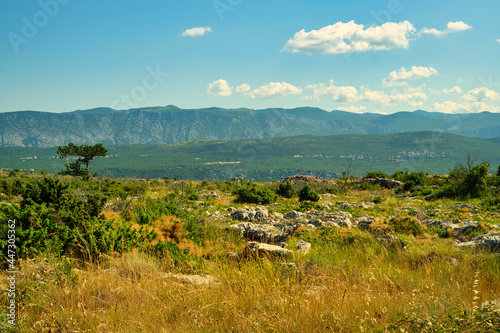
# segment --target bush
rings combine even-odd
[[[15,220],[17,253],[19,258],[26,259],[47,252],[51,252],[59,256],[67,255],[88,260],[97,259],[103,254],[128,251],[155,237],[154,233],[149,232],[145,229],[133,230],[130,222],[105,220],[102,214],[102,210],[107,199],[99,190],[90,195],[80,195],[58,180],[46,176],[41,180],[27,185],[20,206],[10,205],[0,206],[0,234],[7,234],[8,220]],[[4,258],[7,251],[7,238],[0,239],[0,255]]]
[[[366,178],[386,178],[384,179],[390,178],[389,175],[386,174],[382,172],[378,171],[373,171],[375,172],[368,172],[365,177]]]
[[[411,234],[415,236],[423,234],[423,230],[419,222],[415,217],[409,216],[400,216],[398,217],[394,217],[389,220],[389,223],[395,232],[405,234]]]
[[[277,199],[277,194],[273,189],[266,187],[257,187],[253,184],[247,184],[249,185],[242,186],[235,191],[237,197],[235,202],[242,203],[267,204],[275,203]]]
[[[297,193],[290,181],[288,181],[285,183],[281,182],[277,190],[277,194],[285,198],[291,198],[297,195]]]
[[[453,198],[479,198],[485,196],[488,192],[487,179],[489,164],[474,165],[469,172],[459,169],[455,169],[451,172],[442,189],[436,193],[436,196],[440,198],[444,197]]]
[[[315,202],[319,201],[320,197],[309,185],[306,185],[300,190],[299,195],[299,201],[310,201]]]
[[[318,191],[321,193],[327,193],[337,195],[339,194],[339,189],[334,187],[327,187],[329,186],[322,188]]]

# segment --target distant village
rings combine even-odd
[[[423,151],[402,151],[394,155],[386,157],[377,157],[361,155],[354,154],[344,155],[340,155],[336,158],[350,160],[362,160],[368,162],[376,162],[387,161],[396,163],[407,162],[411,159],[416,157],[423,158],[444,158],[452,156],[444,152],[438,153],[425,150]],[[316,155],[294,155],[293,158],[329,158],[333,159],[337,157],[333,155],[314,154]]]

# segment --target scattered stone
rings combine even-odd
[[[403,182],[396,180],[392,179],[378,178],[366,178],[362,177],[358,179],[357,178],[356,183],[360,184],[364,183],[368,183],[371,185],[379,185],[385,188],[390,189],[394,189],[399,187],[402,186]]]
[[[211,276],[207,275],[187,275],[181,274],[165,273],[164,276],[166,278],[174,279],[181,283],[186,284],[202,287],[213,287],[219,285],[220,283],[219,281]]]
[[[481,304],[481,308],[488,308],[493,311],[496,312],[500,312],[500,299],[496,299],[498,300],[488,301],[487,301]]]
[[[310,250],[312,245],[311,244],[311,243],[306,242],[302,240],[299,240],[296,245],[297,252],[304,255],[308,253]]]
[[[430,217],[422,211],[418,212],[415,216],[419,221],[423,221],[429,219]]]
[[[325,222],[331,222],[336,224],[342,227],[352,228],[353,226],[352,220],[352,216],[350,213],[346,212],[336,212],[338,213],[330,214],[326,214],[325,217]]]
[[[248,242],[244,249],[243,248],[242,257],[249,258],[264,257],[273,258],[284,257],[288,257],[293,256],[293,252],[289,250],[282,248],[278,246],[268,244],[256,242]]]
[[[242,237],[246,238],[247,240],[261,242],[265,243],[274,244],[285,241],[288,238],[289,234],[288,232],[282,233],[275,227],[269,224],[255,224],[248,222],[229,226],[229,228],[239,231]]]
[[[289,181],[292,183],[306,182],[307,183],[319,182],[324,183],[328,182],[328,181],[322,178],[314,176],[308,175],[296,175],[292,176],[288,176],[281,181],[285,183]]]
[[[288,212],[283,215],[283,218],[288,219],[297,219],[305,217],[305,214],[301,212],[298,212],[293,210],[289,212]]]
[[[355,226],[356,224],[358,228],[362,230],[369,230],[371,225],[377,219],[374,217],[372,217],[365,214],[361,214],[354,222]]]
[[[424,199],[426,201],[433,201],[437,200],[437,196],[436,198],[435,194],[431,193],[431,194],[425,196]]]
[[[231,260],[229,261],[234,261],[239,262],[241,258],[240,259],[240,254],[238,253],[232,252],[230,252],[226,254],[226,259]]]
[[[266,208],[260,207],[250,207],[243,209],[239,209],[231,213],[230,215],[233,220],[246,221],[250,222],[256,220],[260,220],[264,219],[268,217],[268,211]]]
[[[395,247],[402,250],[406,250],[406,244],[402,241],[395,235],[385,235],[380,237],[379,238],[378,236],[376,240],[380,243],[386,245]]]

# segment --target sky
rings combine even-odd
[[[173,105],[183,108],[200,108],[211,107],[260,109],[273,108],[318,107],[328,111],[337,110],[391,114],[400,111],[422,110],[451,113],[500,112],[500,2],[496,0],[467,1],[459,0],[364,0],[342,1],[332,0],[288,1],[238,0],[119,0],[96,1],[56,0],[25,1],[0,0],[0,112],[28,110],[63,112],[100,107],[120,109]]]

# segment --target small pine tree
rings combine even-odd
[[[290,181],[285,182],[287,183],[280,182],[279,187],[277,190],[277,194],[285,198],[291,198],[297,195],[297,193]]]
[[[315,202],[319,201],[320,197],[309,185],[305,185],[299,192],[299,201],[310,201]]]

